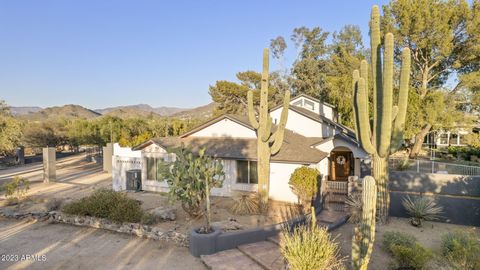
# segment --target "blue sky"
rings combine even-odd
[[[262,49],[269,46],[270,39],[280,35],[289,38],[294,27],[303,26],[319,26],[331,32],[340,30],[344,24],[358,24],[367,40],[370,7],[374,4],[384,5],[387,1],[269,1],[180,1],[60,0],[2,0],[0,4],[0,98],[13,106],[53,106],[74,103],[93,109],[111,106],[145,103],[154,106],[193,107],[209,103],[208,87],[218,80],[235,80],[235,72],[247,70],[260,70]],[[295,49],[290,46],[286,61],[293,61]],[[272,69],[278,68],[272,59]]]

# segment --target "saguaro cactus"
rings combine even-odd
[[[290,92],[286,90],[285,94],[283,108],[280,120],[276,128],[275,132],[272,132],[272,120],[269,114],[268,101],[269,66],[269,65],[269,51],[266,47],[263,52],[263,66],[261,82],[260,99],[260,104],[258,114],[258,120],[253,102],[253,91],[248,91],[248,114],[251,125],[256,129],[257,137],[257,158],[258,190],[260,197],[261,208],[265,210],[268,203],[269,182],[270,172],[270,161],[271,155],[278,153],[282,145],[284,137],[284,132],[288,116],[288,110],[290,99]]]
[[[407,105],[410,73],[410,52],[408,48],[403,49],[398,101],[398,106],[393,106],[394,38],[392,33],[387,33],[384,38],[384,47],[383,64],[380,34],[380,15],[378,6],[373,6],[371,14],[370,28],[371,46],[371,58],[373,85],[373,131],[370,125],[368,102],[368,64],[366,60],[361,61],[360,70],[353,71],[354,106],[357,135],[362,146],[372,157],[373,176],[377,182],[378,194],[377,206],[379,219],[384,224],[387,220],[390,200],[388,190],[388,158],[390,154],[398,150],[402,143]]]
[[[372,251],[375,238],[376,198],[377,189],[375,179],[370,176],[366,176],[363,181],[362,202],[362,214],[360,223],[355,227],[352,242],[352,265],[354,269],[366,270],[369,262]]]

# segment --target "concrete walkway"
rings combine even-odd
[[[156,241],[110,232],[103,230],[59,224],[49,224],[45,222],[38,222],[0,218],[0,255],[4,256],[9,255],[9,261],[5,261],[6,257],[2,257],[0,261],[0,269],[10,270],[17,269],[129,269],[158,269],[201,270],[206,269],[200,259],[191,256],[187,248],[160,241]]]
[[[254,270],[258,269],[277,270],[287,269],[286,265],[280,251],[280,236],[275,236],[263,241],[239,246],[235,249],[223,251],[210,255],[201,256],[202,260],[209,269],[216,270]],[[326,227],[330,230],[334,230],[339,226],[345,223],[347,217],[345,213],[343,212],[324,210],[317,217],[317,222],[319,226]]]

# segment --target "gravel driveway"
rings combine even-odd
[[[126,235],[109,232],[98,229],[79,227],[60,224],[49,224],[45,222],[37,222],[0,218],[0,269],[125,269],[184,269],[189,270],[206,269],[200,260],[190,255],[187,248],[179,247],[169,243],[144,239]]]

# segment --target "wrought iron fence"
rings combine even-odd
[[[399,171],[404,171],[420,173],[426,173],[449,174],[464,175],[475,176],[480,175],[480,166],[473,166],[451,163],[440,162],[433,160],[407,159],[394,158],[389,159],[389,165],[392,170]]]

